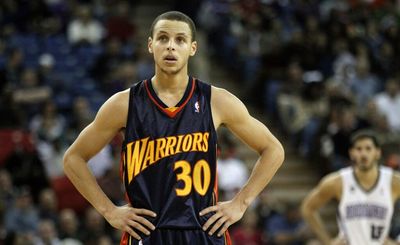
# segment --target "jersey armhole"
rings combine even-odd
[[[211,122],[211,124],[213,131],[216,135],[216,129],[214,124],[213,115],[211,100],[212,96],[212,85],[209,84],[209,90],[207,96],[209,101],[208,106],[209,106],[209,110]]]
[[[134,86],[129,89],[128,109],[128,111],[125,126],[124,138],[123,143],[123,147],[125,147],[127,142],[126,141],[128,134],[128,128],[130,124],[131,126],[132,114],[132,109],[134,109],[130,106],[133,106],[133,100],[134,94],[133,96],[134,91],[134,87],[138,85],[139,84],[135,84]]]

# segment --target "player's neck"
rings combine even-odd
[[[153,87],[156,92],[157,93],[161,92],[174,93],[179,93],[183,91],[184,92],[187,86],[188,82],[188,77],[187,73],[177,74],[173,74],[173,75],[162,73],[158,73],[152,79],[151,78]]]
[[[379,170],[378,165],[373,165],[375,166],[366,171],[363,171],[356,167],[354,171],[355,171],[355,174],[358,180],[363,186],[364,187],[368,188],[375,184],[375,183],[377,180],[379,174]]]

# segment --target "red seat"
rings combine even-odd
[[[52,186],[56,194],[58,202],[59,210],[63,209],[68,208],[72,209],[79,214],[83,214],[85,210],[90,204],[84,198],[77,190],[66,176],[62,176],[64,177],[59,177],[52,180]]]
[[[31,152],[34,150],[34,146],[31,134],[29,132],[17,129],[1,129],[0,132],[0,167],[1,167],[10,155],[10,154],[14,152],[16,147],[21,147],[24,151]]]

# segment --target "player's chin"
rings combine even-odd
[[[165,73],[169,75],[174,75],[179,73],[182,69],[183,68],[175,67],[164,67],[163,66],[162,71]]]

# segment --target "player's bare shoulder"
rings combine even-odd
[[[322,178],[317,188],[319,188],[320,192],[324,193],[328,195],[334,195],[334,197],[338,200],[340,200],[342,192],[342,179],[339,171],[337,171],[329,174]]]
[[[400,199],[400,172],[398,171],[393,171],[392,184],[392,193],[394,201]]]
[[[121,128],[125,127],[126,122],[128,114],[129,102],[129,98],[130,90],[128,89],[117,93],[112,96],[103,104],[98,113],[96,117],[95,121],[100,121],[108,125]]]
[[[216,128],[222,124],[227,123],[232,120],[236,121],[240,120],[241,116],[248,115],[248,112],[241,100],[240,100],[234,95],[227,90],[219,87],[211,86],[211,104],[214,121]]]

